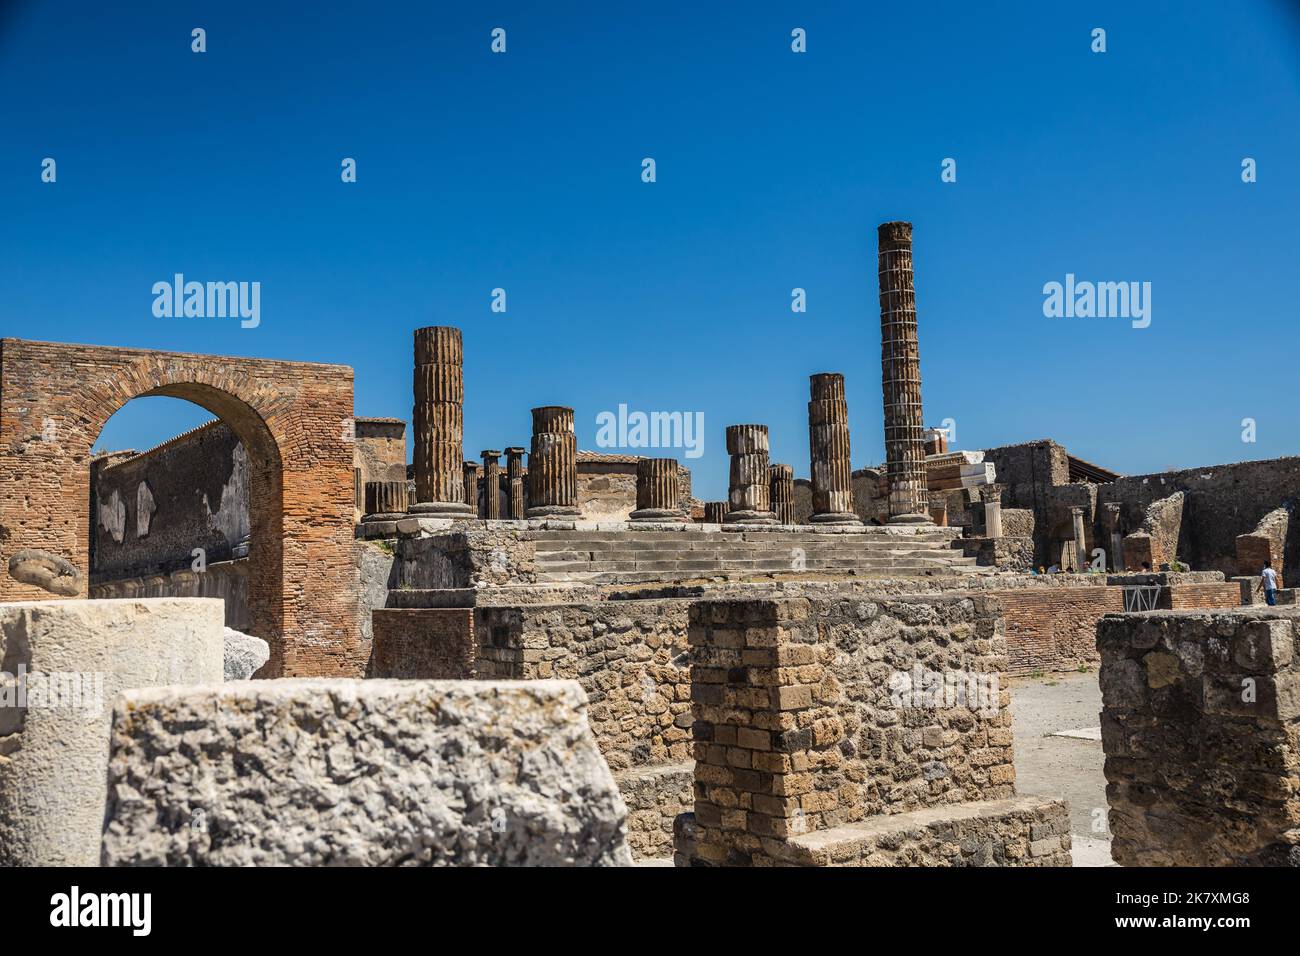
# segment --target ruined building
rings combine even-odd
[[[768,426],[736,422],[725,429],[731,468],[726,502],[694,500],[689,472],[673,459],[589,453],[576,448],[572,407],[532,408],[531,430],[471,456],[463,446],[463,414],[475,385],[464,381],[460,330],[446,325],[415,330],[413,345],[413,463],[408,467],[403,420],[354,418],[350,368],[0,340],[0,545],[9,568],[0,591],[4,601],[48,599],[50,574],[69,597],[216,596],[225,601],[225,622],[270,644],[260,678],[327,677],[373,682],[374,704],[418,712],[423,691],[395,689],[383,679],[463,680],[500,695],[498,681],[575,681],[585,696],[585,722],[626,811],[626,841],[633,855],[703,865],[1068,865],[1070,845],[1063,803],[1016,792],[1006,677],[1097,663],[1096,624],[1104,615],[1142,608],[1231,608],[1253,598],[1236,576],[1256,574],[1264,558],[1292,574],[1296,560],[1290,511],[1300,478],[1294,458],[1128,478],[1072,457],[1052,441],[972,451],[954,450],[923,418],[911,224],[890,222],[878,230],[884,459],[879,468],[852,470],[844,372],[809,375],[809,462],[771,462]],[[90,454],[105,420],[138,395],[187,397],[220,419],[142,453]],[[139,817],[131,806],[114,806],[113,860],[137,860]],[[212,712],[211,697],[144,696],[135,705]],[[229,692],[272,710],[286,705],[273,689]],[[173,848],[176,860],[205,861],[205,849],[187,843]],[[575,713],[584,708],[568,690],[551,690]],[[1075,573],[1029,574],[1047,563]],[[311,692],[286,681],[284,694]]]

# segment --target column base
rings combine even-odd
[[[361,523],[368,523],[382,521],[395,521],[403,519],[407,517],[407,513],[403,512],[401,513],[379,513],[367,514],[362,517]]]
[[[826,513],[816,513],[810,516],[809,523],[846,524],[863,524],[860,518],[855,512],[828,512]]]
[[[933,521],[928,515],[916,513],[905,514],[892,516],[888,519],[887,524],[892,525],[934,525]]]
[[[632,522],[685,522],[688,518],[683,512],[673,509],[660,509],[650,508],[636,510],[630,513],[628,520]]]
[[[724,519],[724,524],[754,525],[758,526],[778,524],[774,512],[762,512],[750,510],[732,511],[727,513]]]
[[[476,510],[466,503],[454,502],[421,502],[410,505],[408,514],[421,515],[429,515],[451,517],[464,517],[468,518],[477,517]]]
[[[526,514],[528,518],[565,517],[581,517],[581,510],[574,506],[556,506],[541,506],[528,508]]]

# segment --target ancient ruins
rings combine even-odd
[[[471,458],[463,446],[465,408],[475,400],[457,327],[414,330],[412,362],[411,465],[402,419],[354,417],[351,368],[0,339],[0,724],[0,864],[478,864],[748,866],[1070,866],[1068,805],[1057,793],[1017,789],[1009,684],[1017,675],[1099,668],[1112,857],[1121,865],[1300,863],[1300,652],[1296,591],[1283,587],[1266,609],[1256,583],[1266,561],[1288,582],[1300,573],[1300,530],[1289,521],[1300,489],[1300,457],[1126,477],[1073,456],[1052,440],[964,451],[924,420],[911,223],[887,222],[877,231],[884,461],[853,470],[844,370],[809,374],[809,462],[772,462],[766,423],[727,424],[728,500],[700,501],[680,460],[579,450],[572,407],[531,408],[531,435],[505,434]],[[188,398],[216,419],[149,450],[90,453],[107,419],[127,402],[145,394]],[[101,675],[94,717],[18,699],[20,682],[49,674]],[[51,774],[55,747],[71,747],[75,762]]]

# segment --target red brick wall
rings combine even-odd
[[[380,678],[415,679],[474,679],[477,675],[477,650],[473,609],[413,609],[377,608],[372,612],[373,646],[369,676]]]
[[[1076,587],[1032,587],[994,592],[1004,612],[1009,674],[1024,674],[1040,671],[1073,670],[1084,664],[1095,664],[1098,660],[1095,644],[1095,627],[1102,614],[1124,611],[1123,590],[1119,587],[1081,585]]]
[[[352,371],[348,367],[0,339],[0,601],[51,599],[49,592],[12,580],[4,568],[9,555],[22,548],[41,548],[62,556],[88,576],[90,450],[110,416],[135,396],[162,395],[194,401],[227,422],[241,439],[249,457],[251,538],[249,585],[250,630],[272,646],[266,676],[361,675],[364,664],[359,643],[353,515]]]
[[[1218,582],[1216,583],[1193,583],[1173,584],[1163,590],[1160,599],[1160,607],[1171,609],[1216,608],[1238,607],[1241,603],[1240,585],[1236,582]]]

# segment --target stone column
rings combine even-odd
[[[546,406],[532,409],[533,433],[528,465],[528,517],[568,516],[575,517],[580,515],[577,500],[576,441],[574,430],[574,412],[572,408],[557,406]]]
[[[724,522],[728,511],[728,502],[714,501],[716,502],[706,502],[704,506],[704,521],[707,523],[716,523],[720,524]]]
[[[813,509],[810,522],[818,523],[861,524],[854,510],[851,471],[850,445],[844,377],[839,373],[819,373],[810,377],[811,393],[808,405]]]
[[[463,461],[463,470],[464,498],[474,515],[479,513],[478,474],[478,463],[473,461]]]
[[[395,520],[405,516],[407,509],[407,488],[405,480],[397,481],[368,481],[365,485],[364,520]]]
[[[414,405],[414,461],[416,501],[410,508],[412,513],[465,517],[473,516],[473,508],[464,501],[464,483],[459,471],[463,457],[463,354],[461,332],[458,328],[433,326],[417,329],[415,333]]]
[[[985,501],[983,506],[984,510],[985,538],[999,538],[1003,536],[1001,517],[1001,501]]]
[[[887,222],[878,227],[878,255],[882,344],[882,377],[890,523],[929,524],[920,374],[912,259],[912,225],[907,222]]]
[[[526,501],[524,482],[523,458],[527,450],[522,447],[509,447],[504,450],[507,457],[507,477],[510,490],[508,517],[517,520],[525,519]]]
[[[1076,571],[1082,573],[1087,570],[1089,562],[1085,533],[1084,516],[1084,511],[1082,507],[1075,506],[1071,508],[1071,512],[1074,532],[1075,550],[1075,563]]]
[[[484,450],[480,452],[482,458],[483,474],[484,518],[491,520],[501,518],[500,471],[501,450]]]
[[[724,520],[729,524],[754,525],[773,525],[777,520],[771,509],[769,479],[769,438],[767,425],[746,424],[727,426],[726,431],[726,447],[731,456],[729,483],[729,510]]]
[[[637,509],[630,514],[629,519],[635,522],[683,521],[687,518],[680,509],[679,463],[673,458],[640,458],[637,463],[636,493]]]
[[[771,504],[779,525],[796,525],[795,499],[793,467],[787,464],[770,464],[769,471],[769,491]]]

